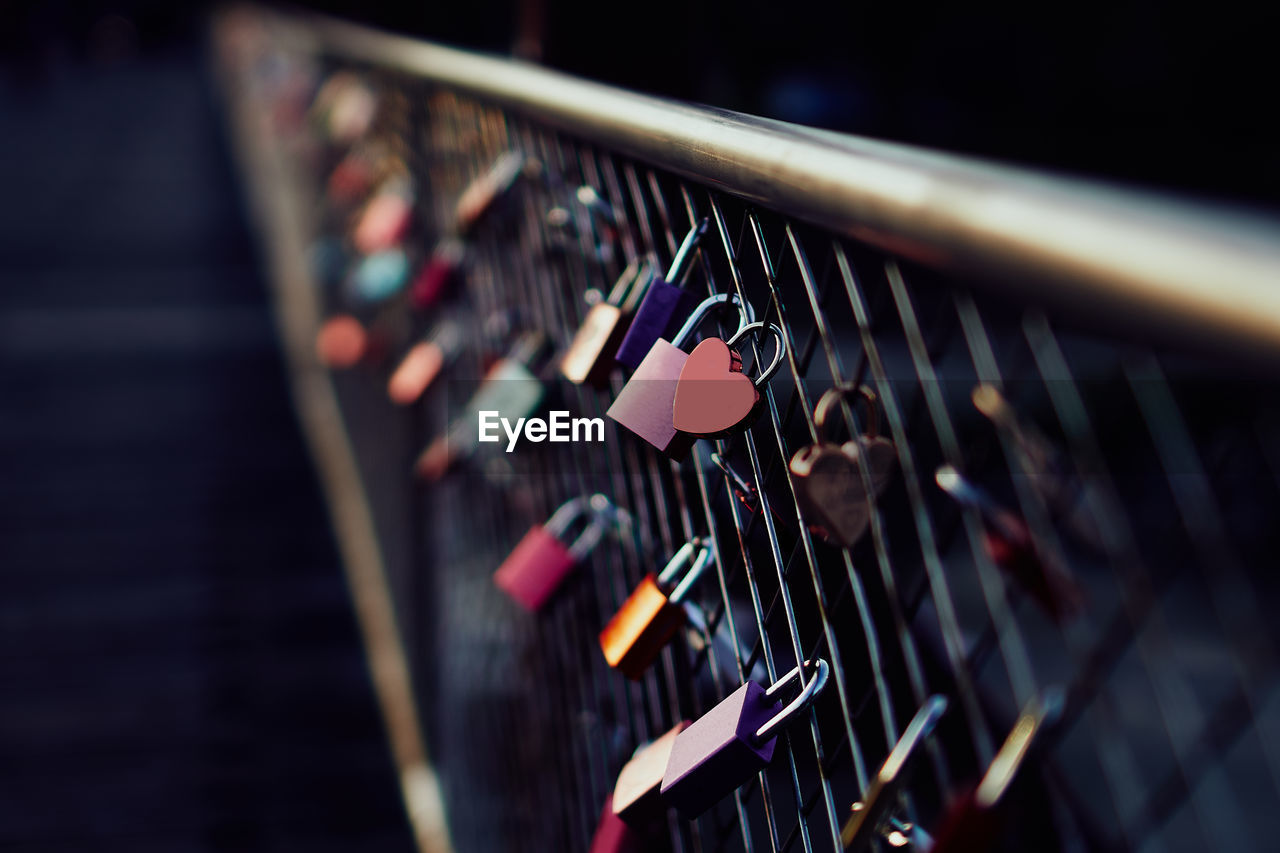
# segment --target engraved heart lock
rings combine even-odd
[[[785,337],[778,326],[761,322],[753,322],[742,327],[727,341],[712,336],[700,342],[689,355],[681,370],[673,402],[673,426],[679,431],[703,438],[720,437],[746,428],[751,425],[761,400],[759,388],[769,380],[780,366],[786,351]],[[742,373],[742,356],[734,347],[749,335],[760,331],[767,331],[776,338],[777,346],[773,359],[754,380]]]
[[[852,547],[869,527],[871,508],[870,500],[881,493],[891,477],[897,453],[891,441],[878,435],[874,392],[864,386],[841,383],[829,389],[823,394],[815,408],[814,419],[818,442],[798,451],[791,459],[790,467],[802,511],[808,524],[842,547]],[[845,397],[856,393],[863,404],[866,432],[840,445],[826,439],[826,425],[833,408]]]

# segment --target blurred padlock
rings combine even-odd
[[[891,442],[877,434],[876,396],[867,386],[840,384],[825,391],[815,407],[814,420],[818,441],[796,452],[790,462],[790,471],[794,480],[799,504],[807,523],[831,541],[843,547],[852,547],[869,527],[871,516],[870,499],[880,494],[889,481],[896,459],[896,450]],[[827,440],[827,423],[832,410],[842,397],[853,394],[864,404],[864,432],[841,445]],[[871,490],[862,476],[865,469]]]
[[[568,575],[601,539],[611,518],[616,518],[616,512],[607,497],[599,493],[572,499],[559,507],[545,524],[532,527],[498,568],[493,577],[495,584],[524,609],[531,612],[539,611]],[[580,521],[586,526],[571,544],[565,545],[562,539],[572,525]]]
[[[632,828],[615,814],[612,797],[606,797],[588,853],[640,853],[643,849],[641,838]]]
[[[417,475],[432,481],[444,475],[454,464],[472,454],[478,446],[478,418],[481,411],[495,411],[512,422],[530,416],[542,402],[547,388],[533,371],[545,360],[547,341],[542,332],[530,331],[522,334],[511,347],[509,353],[491,366],[459,416],[452,421],[446,433],[433,441],[419,457],[415,465]]]
[[[369,336],[363,324],[354,316],[347,314],[339,314],[326,319],[318,331],[315,346],[317,358],[322,364],[330,368],[341,369],[353,367],[363,359],[369,347]]]
[[[631,680],[639,680],[661,651],[684,624],[687,617],[682,602],[702,574],[715,559],[711,540],[695,539],[681,546],[659,575],[648,573],[599,635],[600,644],[607,662]]]
[[[394,176],[407,177],[408,168],[401,158],[391,153],[380,143],[360,143],[351,149],[334,168],[326,182],[326,201],[332,206],[345,209],[365,198],[381,183]]]
[[[486,172],[471,181],[461,194],[455,206],[454,217],[454,230],[456,234],[464,236],[474,229],[479,222],[514,185],[525,169],[528,161],[524,154],[518,151],[508,151],[499,157]]]
[[[408,405],[418,400],[447,366],[455,359],[462,349],[463,337],[462,331],[456,322],[446,321],[439,324],[426,336],[408,350],[388,381],[388,395],[391,401],[399,405]]]
[[[673,459],[682,460],[695,440],[693,436],[680,433],[673,424],[673,407],[680,374],[689,356],[681,348],[695,333],[699,325],[713,309],[731,303],[739,308],[741,329],[751,323],[751,310],[734,294],[718,294],[705,300],[697,306],[670,343],[662,338],[657,340],[607,411],[607,415]]]
[[[391,248],[374,252],[361,260],[356,266],[352,274],[349,286],[354,301],[370,305],[374,305],[384,302],[403,290],[408,278],[409,270],[409,261],[404,251],[398,248]]]
[[[325,136],[331,141],[340,145],[351,144],[365,135],[371,126],[377,112],[378,102],[377,96],[360,77],[350,71],[338,71],[330,76],[319,89],[313,101],[310,114]]]
[[[458,277],[466,256],[466,244],[460,239],[453,237],[446,237],[437,244],[410,286],[409,296],[410,302],[415,309],[425,312],[431,309],[447,291],[450,284]]]
[[[700,242],[708,227],[708,220],[704,217],[687,234],[678,250],[664,279],[656,279],[650,283],[617,352],[617,361],[633,369],[637,369],[657,341],[666,337],[669,331],[693,312],[698,303],[695,295],[680,287],[687,276]]]
[[[998,839],[1003,820],[1003,806],[1008,791],[1028,757],[1062,713],[1065,697],[1060,689],[1054,687],[1029,703],[1024,709],[979,784],[956,799],[934,834],[934,844],[931,853],[983,853],[992,849]]]
[[[650,269],[648,259],[638,257],[629,264],[617,281],[605,301],[597,303],[590,308],[560,364],[560,370],[563,376],[574,384],[586,384],[598,388],[606,385],[615,363],[616,350],[631,321],[631,313],[637,300],[645,291]]]
[[[1104,551],[1103,536],[1090,509],[1090,487],[1088,481],[1072,475],[1060,449],[1031,421],[1023,418],[995,385],[983,382],[972,390],[971,399],[975,407],[990,420],[1004,437],[1028,488],[1038,496],[1053,519],[1071,531],[1079,542],[1098,552]]]
[[[673,400],[672,424],[680,432],[702,438],[713,438],[747,429],[758,416],[762,398],[759,391],[778,370],[786,353],[785,336],[777,325],[763,323],[751,323],[739,329],[728,341],[713,336],[700,341],[682,365]],[[748,336],[762,330],[773,335],[777,345],[773,360],[761,369],[757,363],[759,375],[753,380],[742,372],[742,355],[734,348]]]
[[[689,721],[681,721],[663,735],[650,742],[639,747],[619,773],[612,796],[613,813],[628,825],[643,831],[658,821],[666,809],[660,795],[662,779],[676,738],[689,725]]]
[[[612,206],[591,185],[581,185],[572,192],[572,200],[565,204],[554,206],[547,211],[545,218],[549,248],[564,251],[579,252],[597,263],[607,264],[612,261],[617,234],[618,218]],[[558,182],[551,182],[555,193],[564,191]]]
[[[1019,515],[1002,507],[982,489],[967,479],[952,465],[942,465],[935,471],[935,481],[940,488],[960,504],[977,510],[983,522],[983,545],[993,563],[1020,587],[1056,622],[1063,623],[1075,618],[1084,607],[1084,592],[1067,568],[1044,558],[1037,550],[1026,523]]]
[[[841,840],[846,850],[864,851],[870,848],[873,839],[880,836],[887,827],[892,811],[898,807],[899,793],[908,779],[912,766],[924,743],[948,708],[948,701],[942,695],[933,695],[926,700],[908,725],[871,783],[864,797],[852,807],[853,815],[842,829]]]
[[[409,180],[401,176],[388,180],[369,201],[359,216],[352,235],[353,244],[359,253],[370,254],[395,247],[403,241],[408,232],[412,218],[414,199],[413,189]]]
[[[695,818],[747,781],[772,760],[779,732],[809,706],[826,684],[829,668],[824,660],[804,661],[766,690],[750,680],[679,734],[672,749],[661,787],[661,796],[685,818]],[[797,696],[784,708],[779,698],[785,687],[802,679],[807,668],[815,671]]]

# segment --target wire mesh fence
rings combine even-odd
[[[405,552],[391,582],[457,850],[587,850],[620,769],[637,747],[704,713],[750,678],[768,686],[804,660],[827,660],[831,679],[810,709],[781,736],[771,764],[695,821],[668,813],[655,850],[843,850],[841,831],[915,714],[936,694],[950,701],[870,843],[922,849],[995,760],[1024,707],[1060,688],[1062,712],[1020,760],[994,849],[1077,850],[1266,849],[1279,830],[1280,765],[1273,606],[1280,472],[1274,374],[1264,369],[1115,332],[1110,318],[1046,307],[1036,280],[1000,284],[955,276],[749,204],[740,198],[422,78],[328,54],[269,50],[245,70],[265,104],[311,104],[314,88],[338,71],[355,73],[378,104],[371,127],[354,145],[337,142],[312,121],[276,117],[272,142],[292,157],[293,192],[313,214],[308,236],[338,260],[315,266],[324,313],[354,312],[383,343],[384,355],[334,377],[390,549]],[[763,389],[763,415],[744,433],[698,442],[685,462],[672,461],[605,415],[626,380],[618,369],[600,391],[562,379],[554,356],[531,361],[550,408],[604,421],[603,442],[482,446],[428,484],[414,479],[414,460],[459,417],[488,368],[524,332],[538,330],[562,354],[589,311],[639,259],[666,268],[688,230],[709,222],[685,287],[700,297],[734,293],[785,338],[783,365]],[[365,202],[335,203],[331,175],[356,148],[377,149],[413,187],[413,225],[401,241],[410,266],[429,265],[433,247],[457,228],[458,199],[508,151],[525,156],[522,175],[467,234],[452,291],[429,311],[415,311],[405,290],[384,299],[361,299],[350,283],[361,260],[350,239]],[[604,493],[631,521],[593,549],[557,595],[535,616],[516,608],[492,583],[492,574],[525,533],[569,499]],[[688,596],[689,622],[639,682],[606,665],[597,635],[637,585],[697,536],[714,543],[714,565]],[[862,465],[866,525],[848,548],[819,523],[790,460],[808,445],[884,438],[894,453],[882,487]],[[446,318],[461,330],[458,360],[412,407],[393,408],[382,395],[401,354]],[[833,386],[865,391],[838,396],[821,429],[814,409]],[[748,373],[767,354],[747,348]]]

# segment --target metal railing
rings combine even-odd
[[[1279,781],[1273,574],[1280,478],[1274,353],[1280,330],[1280,230],[1274,222],[611,90],[548,71],[333,23],[255,18],[257,61],[237,64],[249,115],[280,97],[279,63],[312,75],[354,69],[380,97],[372,135],[400,155],[420,188],[412,246],[421,255],[451,228],[457,196],[502,153],[517,149],[540,163],[541,178],[522,181],[470,238],[463,283],[446,309],[476,344],[411,414],[380,400],[386,367],[334,377],[388,559],[389,583],[456,849],[585,850],[619,768],[637,745],[699,715],[750,677],[769,683],[806,658],[828,659],[833,677],[806,720],[783,736],[771,767],[696,822],[668,816],[666,843],[678,850],[840,850],[840,830],[913,715],[935,693],[952,700],[894,811],[901,821],[932,830],[990,764],[1021,709],[1054,685],[1065,689],[1065,709],[1024,766],[1001,844],[1032,850],[1264,849],[1277,830]],[[786,362],[766,388],[764,416],[747,433],[701,445],[679,465],[609,422],[605,442],[567,451],[544,444],[483,456],[428,488],[412,485],[410,463],[478,382],[498,317],[567,345],[588,307],[584,294],[607,291],[628,261],[649,253],[669,260],[687,228],[706,216],[711,226],[689,286],[701,294],[734,293],[785,333]],[[821,439],[813,412],[819,397],[837,382],[867,386],[898,463],[885,492],[869,491],[870,529],[851,549],[832,546],[809,527],[787,464],[796,451]],[[632,516],[638,536],[605,540],[563,595],[535,619],[515,612],[489,577],[521,535],[566,499],[603,491]],[[604,665],[595,636],[635,584],[695,535],[716,542],[715,572],[691,596],[705,622],[664,652],[645,680],[631,684]],[[341,236],[348,223],[325,212],[322,184],[333,161],[299,123],[254,138],[292,158],[268,192],[296,196],[301,237]],[[609,241],[583,216],[568,230],[545,215],[579,185],[591,186],[617,217]],[[600,392],[560,381],[551,365],[543,374],[557,401],[581,416],[602,417],[624,378]],[[419,335],[433,321],[393,302],[380,321]],[[1214,347],[1206,351],[1169,343],[1190,328]],[[990,497],[957,501],[956,473]],[[840,413],[850,433],[871,428],[847,405]],[[1241,362],[1224,350],[1232,344],[1264,360]],[[320,311],[345,307],[330,293]]]

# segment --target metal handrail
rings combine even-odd
[[[322,17],[282,22],[284,31],[332,53],[417,75],[484,99],[719,190],[918,261],[950,270],[994,274],[1017,287],[1035,287],[1028,297],[1066,308],[1086,308],[1096,320],[1099,303],[1111,309],[1107,315],[1272,356],[1280,353],[1280,221],[1240,211],[1072,179],[629,92],[518,61],[454,49]]]

